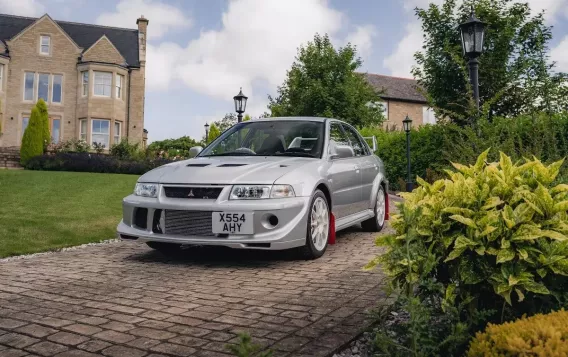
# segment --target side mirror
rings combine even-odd
[[[197,146],[190,148],[189,152],[189,156],[193,158],[194,157],[196,157],[203,149],[204,148],[200,146]]]
[[[329,154],[330,159],[334,160],[344,158],[354,157],[354,151],[352,147],[348,145],[345,145],[339,144],[334,141],[330,141],[329,152],[330,156]]]

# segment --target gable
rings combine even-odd
[[[138,37],[138,30],[118,28],[94,25],[60,21],[54,21],[80,48],[87,49],[91,47],[104,35],[109,39],[126,61],[129,66],[139,67],[140,63],[139,60]],[[10,40],[16,36],[39,19],[34,18],[0,14],[0,40]]]
[[[104,34],[102,37],[83,53],[83,61],[87,62],[90,61],[110,63],[122,65],[126,62],[124,58],[108,38]]]
[[[36,28],[46,29],[50,29],[54,28],[58,32],[64,36],[77,50],[82,50],[73,39],[54,21],[46,13],[45,15],[33,22],[22,30],[16,35],[10,39],[10,42],[14,42],[16,41],[27,32]]]

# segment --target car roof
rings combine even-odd
[[[283,121],[307,121],[320,122],[324,122],[328,120],[337,120],[335,119],[319,117],[270,117],[268,118],[261,118],[253,119],[251,120],[256,122],[261,121],[272,121],[276,120]]]

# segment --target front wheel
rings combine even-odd
[[[328,203],[326,198],[322,191],[318,190],[314,194],[311,201],[307,225],[307,233],[306,244],[301,249],[302,255],[308,259],[317,259],[323,255],[327,247],[329,237],[330,223],[330,212]]]
[[[378,232],[382,230],[385,224],[386,210],[386,194],[383,186],[381,185],[378,190],[376,202],[374,212],[374,217],[371,218],[361,223],[363,230],[370,232]]]

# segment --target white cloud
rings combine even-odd
[[[395,50],[391,55],[384,59],[383,63],[384,67],[390,70],[391,75],[402,77],[411,77],[411,69],[416,63],[414,57],[415,52],[422,48],[423,39],[423,35],[420,24],[416,22],[414,22],[407,25],[405,31],[406,34],[398,44]]]
[[[550,59],[557,62],[556,71],[568,73],[568,58],[566,55],[568,52],[568,36],[566,36],[557,46],[550,51]]]
[[[321,34],[328,33],[334,40],[347,25],[347,20],[342,13],[329,7],[327,0],[231,0],[222,16],[222,29],[203,31],[198,38],[189,42],[185,49],[173,44],[162,44],[156,47],[149,46],[147,66],[148,90],[158,90],[167,88],[173,80],[179,79],[188,87],[202,94],[229,101],[238,91],[241,86],[249,98],[250,107],[246,110],[253,115],[258,115],[265,111],[267,102],[266,93],[255,93],[253,89],[259,82],[271,88],[281,84],[297,53],[298,46],[312,39],[316,31]],[[371,51],[371,41],[375,33],[374,26],[354,26],[355,31],[345,37],[360,47],[362,56]]]
[[[45,6],[36,0],[0,0],[0,13],[10,14],[14,15],[23,16],[42,16],[45,12]]]
[[[96,20],[96,24],[111,26],[132,28],[136,28],[136,19],[142,15],[149,19],[148,37],[150,40],[162,38],[168,31],[190,27],[192,23],[191,19],[184,14],[181,10],[174,6],[163,3],[159,1],[149,0],[121,0],[116,6],[116,11],[102,13]]]
[[[372,43],[373,39],[377,36],[377,31],[374,25],[364,25],[362,26],[357,26],[354,32],[347,35],[346,41],[356,46],[359,57],[366,57],[370,55],[372,47]]]

